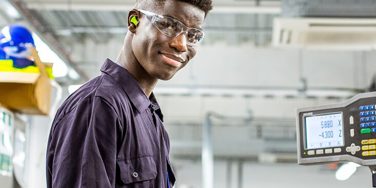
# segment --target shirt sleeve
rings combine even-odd
[[[47,174],[50,178],[47,182],[49,187],[58,188],[100,188],[108,188],[115,187],[117,139],[117,132],[120,125],[118,117],[112,106],[102,98],[98,97],[90,98],[78,103],[77,107],[67,114],[60,120],[53,125],[53,129],[50,135],[47,154],[47,163],[48,167]]]

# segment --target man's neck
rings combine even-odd
[[[153,90],[157,83],[157,79],[150,76],[139,63],[132,52],[131,45],[123,45],[123,47],[117,59],[117,63],[128,71],[137,81],[139,85],[144,92],[147,97],[151,97],[150,96]],[[126,44],[130,44],[130,39],[131,37],[127,35],[125,41]]]

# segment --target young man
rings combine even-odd
[[[102,74],[85,84],[65,101],[56,114],[50,133],[47,152],[47,183],[49,188],[75,188],[79,187],[96,188],[130,187],[135,188],[169,188],[173,186],[175,179],[169,160],[169,138],[163,126],[163,117],[160,109],[152,92],[158,79],[167,80],[173,77],[175,73],[186,65],[196,54],[196,48],[203,36],[202,26],[207,13],[212,7],[212,0],[140,0],[134,9],[129,12],[128,21],[128,27],[129,31],[126,35],[123,47],[116,63],[107,59],[101,69]]]

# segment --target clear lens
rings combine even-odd
[[[179,35],[183,32],[187,33],[186,34],[188,44],[193,45],[195,45],[200,42],[203,38],[204,34],[201,30],[193,28],[189,28],[182,23],[178,20],[174,18],[168,16],[164,16],[158,15],[150,12],[144,11],[140,11],[145,14],[152,23],[158,30],[164,34],[169,37],[175,37]]]
[[[187,37],[190,43],[195,44],[200,43],[203,38],[203,32],[197,29],[189,29],[187,33]]]
[[[152,20],[154,21],[153,23],[161,32],[170,37],[175,37],[183,31],[184,29],[180,23],[173,19],[169,17],[154,17],[156,18]]]

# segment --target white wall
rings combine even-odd
[[[28,125],[26,125],[26,146],[25,171],[25,188],[46,188],[46,154],[48,138],[50,130],[54,115],[57,110],[56,106],[52,106],[50,112],[50,116],[28,116],[29,118]],[[67,88],[60,88],[60,86],[54,86],[52,90],[51,99],[51,105],[55,105],[59,106],[62,102],[61,97],[64,99],[68,96]],[[59,87],[59,89],[56,88]]]
[[[328,87],[363,88],[368,86],[371,78],[376,71],[376,52],[372,51],[365,52],[339,51],[309,50],[285,49],[263,48],[255,48],[250,45],[235,46],[217,43],[209,46],[200,46],[196,57],[170,81],[166,82],[160,81],[159,86],[188,85],[231,86],[272,87],[301,87],[300,78],[302,76],[306,78],[308,83],[308,87]],[[78,45],[72,46],[72,57],[77,62],[80,67],[86,67],[88,72],[93,76],[99,74],[99,68],[107,57],[115,61],[123,42],[123,37],[111,38],[106,44],[101,44],[95,43],[90,40],[85,40]]]
[[[232,46],[219,45],[215,46],[202,46],[199,51],[197,57],[193,59],[189,66],[170,81],[166,82],[161,82],[160,85],[186,84],[209,85],[211,86],[220,85],[263,87],[300,87],[300,76],[306,77],[308,83],[308,87],[329,87],[362,88],[367,87],[373,74],[376,72],[376,59],[375,52],[328,51],[296,50],[291,49],[255,48],[247,46]]]
[[[243,176],[241,186],[239,186],[238,177],[239,179],[238,165],[234,160],[230,166],[230,168],[227,167],[227,162],[223,161],[216,161],[214,164],[214,188],[271,188],[318,188],[330,188],[339,187],[343,188],[366,187],[372,187],[371,171],[366,167],[359,167],[354,175],[345,181],[338,181],[335,177],[335,170],[330,170],[325,165],[311,166],[300,166],[296,164],[263,164],[251,162],[244,162],[242,172]],[[192,161],[178,160],[175,166],[177,173],[177,183],[176,188],[202,188],[202,175],[200,167],[201,163]]]

